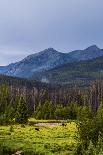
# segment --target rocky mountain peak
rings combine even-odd
[[[95,45],[93,45],[85,49],[87,51],[99,51],[100,49]]]

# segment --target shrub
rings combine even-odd
[[[10,130],[9,128],[10,132],[14,132],[14,130],[13,126],[10,126]]]

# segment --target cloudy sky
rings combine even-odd
[[[0,65],[4,65],[20,60],[29,54],[37,52],[47,48],[52,47],[62,52],[68,52],[72,50],[79,49],[83,49],[93,44],[97,45],[101,48],[103,48],[103,0],[0,0]]]

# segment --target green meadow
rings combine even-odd
[[[17,151],[21,151],[22,153],[20,154],[29,155],[70,155],[74,154],[74,151],[76,147],[77,141],[77,129],[76,124],[75,122],[67,123],[67,125],[66,126],[62,126],[61,123],[57,123],[53,121],[52,122],[46,121],[34,121],[34,125],[15,125],[9,126],[11,125],[5,126],[0,126],[0,151],[1,149],[0,155],[9,155],[16,153]]]

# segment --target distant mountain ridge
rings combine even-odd
[[[52,48],[49,48],[42,51],[38,53],[27,56],[27,57],[20,61],[15,63],[13,63],[7,66],[0,67],[0,73],[3,74],[7,75],[20,77],[24,77],[28,78],[35,74],[38,74],[36,73],[41,72],[49,70],[55,68],[55,67],[63,65],[67,63],[77,62],[83,60],[90,60],[98,57],[103,56],[103,50],[98,48],[96,45],[93,45],[84,50],[78,50],[67,53],[63,53],[59,52]]]
[[[96,45],[93,45],[83,50],[78,50],[70,52],[69,55],[77,61],[84,60],[88,60],[99,57],[103,55],[103,49],[98,48]]]
[[[92,59],[93,60],[84,60],[84,61],[82,60],[78,62],[74,62],[65,64],[57,67],[50,70],[35,74],[32,77],[32,79],[35,79],[39,81],[43,81],[45,78],[45,82],[55,84],[68,84],[72,82],[73,81],[79,80],[77,81],[79,82],[81,80],[87,81],[89,80],[93,81],[91,80],[100,80],[102,79],[103,81],[103,56],[100,56],[100,57]]]

